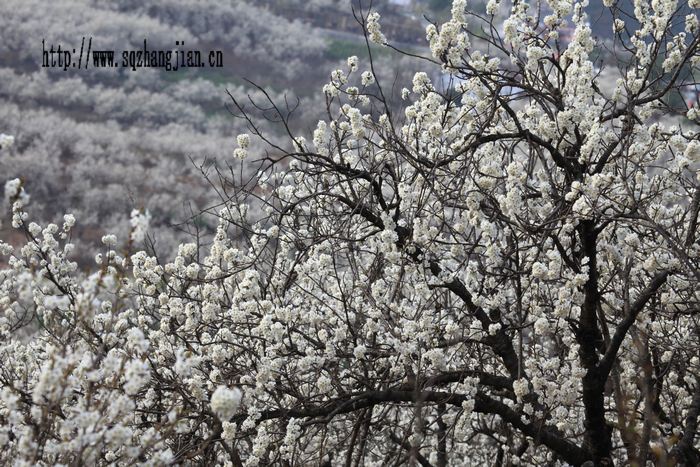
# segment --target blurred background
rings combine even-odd
[[[59,221],[64,213],[73,213],[79,221],[74,234],[82,244],[98,243],[104,233],[116,233],[123,242],[128,237],[130,212],[134,209],[148,210],[152,218],[150,230],[158,251],[169,251],[185,233],[173,227],[218,200],[197,167],[224,167],[231,162],[237,134],[249,132],[244,121],[230,116],[228,91],[239,100],[262,95],[248,80],[264,87],[277,102],[300,102],[292,123],[294,132],[309,138],[326,105],[321,89],[333,68],[347,69],[346,57],[358,55],[360,71],[368,68],[368,53],[362,32],[351,11],[360,4],[354,0],[72,0],[2,0],[0,10],[0,131],[15,136],[15,145],[0,157],[1,182],[21,176],[32,199],[28,209],[35,221]],[[151,68],[69,69],[42,67],[42,42],[79,49],[82,37],[92,37],[92,50],[115,50],[118,59],[122,50],[141,49],[146,37],[149,49],[173,50],[175,41],[185,41],[187,49],[223,51],[224,67],[171,70]],[[451,0],[375,0],[372,7],[382,14],[382,29],[391,44],[411,53],[429,57],[424,34],[428,20],[440,22],[449,17]],[[372,51],[378,75],[394,85],[396,100],[415,72],[426,68],[425,63],[379,46]],[[612,37],[611,18],[607,17],[600,0],[591,0],[588,8],[594,34],[604,42]],[[281,128],[262,119],[255,123],[274,137],[281,136]],[[0,234],[5,240],[17,234],[5,221]],[[503,0],[497,23],[506,18],[511,4]],[[473,0],[468,5],[477,12],[485,12],[485,2]],[[433,81],[441,80],[439,68],[434,67]],[[253,143],[251,154],[263,149]]]

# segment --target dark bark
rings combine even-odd
[[[700,415],[700,385],[698,385],[695,390],[691,405],[685,420],[683,435],[680,441],[674,447],[671,452],[671,456],[679,465],[692,466],[700,465],[700,452],[694,448],[694,440],[697,434],[698,424],[698,418]]]
[[[391,390],[369,391],[314,406],[291,409],[280,409],[265,411],[260,414],[259,421],[280,418],[314,418],[306,424],[326,423],[336,416],[387,403],[414,403],[419,399],[424,403],[446,404],[461,407],[463,402],[471,400],[470,396],[439,391],[422,391],[417,394],[413,391]],[[544,445],[568,463],[577,466],[589,460],[589,454],[583,449],[572,442],[562,437],[552,428],[541,423],[527,422],[519,412],[485,394],[478,392],[474,398],[474,412],[497,415],[514,428],[533,439],[535,443]],[[234,417],[233,421],[240,423],[246,418],[248,414],[240,414]]]
[[[438,428],[437,435],[438,439],[437,446],[437,467],[447,467],[447,425],[443,418],[446,408],[445,404],[438,404],[438,415],[437,424]]]
[[[579,352],[582,364],[587,371],[582,382],[582,395],[585,416],[584,425],[585,430],[583,448],[588,451],[595,465],[613,465],[611,456],[612,446],[611,434],[612,430],[605,420],[605,384],[608,376],[598,369],[599,358],[598,349],[602,347],[603,341],[602,335],[598,325],[597,310],[600,299],[598,287],[597,257],[597,234],[593,220],[586,220],[579,223],[579,234],[581,239],[583,256],[588,260],[588,279],[584,286],[584,298],[579,325],[576,335],[580,348]]]

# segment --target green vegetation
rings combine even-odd
[[[368,52],[364,42],[346,40],[334,39],[329,42],[326,52],[327,59],[336,60],[343,60],[350,56],[356,55],[360,58],[368,58]],[[380,56],[388,54],[388,50],[384,48],[372,47],[372,53],[374,57]]]
[[[429,3],[429,7],[433,10],[437,12],[444,10],[450,7],[453,1],[449,0],[430,0]]]

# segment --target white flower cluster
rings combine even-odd
[[[426,28],[426,37],[429,43],[433,57],[442,62],[448,70],[461,64],[471,46],[467,31],[466,12],[466,0],[455,0],[451,10],[452,18],[441,26],[439,31],[435,25],[431,24]],[[495,7],[491,4],[491,10]]]
[[[211,394],[210,404],[212,411],[223,421],[228,421],[238,410],[241,403],[242,395],[241,391],[237,388],[232,389],[224,386],[218,386],[216,390]]]
[[[246,158],[248,154],[248,150],[250,143],[250,138],[248,134],[239,134],[236,139],[238,146],[234,151],[234,157],[241,160]]]
[[[14,143],[14,136],[3,134],[5,133],[0,133],[0,150],[7,149],[11,147]]]
[[[373,12],[369,13],[367,17],[365,26],[367,31],[369,35],[369,39],[373,42],[377,44],[384,45],[387,41],[385,36],[381,31],[380,23],[379,22],[380,18],[380,14],[374,10]]]
[[[140,243],[145,240],[151,220],[151,216],[148,210],[142,211],[143,210],[133,209],[130,217],[131,231],[130,237],[133,242]]]

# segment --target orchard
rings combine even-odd
[[[4,265],[0,271],[0,463],[16,465],[315,465],[319,466],[450,465],[699,465],[700,394],[700,115],[697,103],[681,98],[697,88],[700,65],[699,1],[637,0],[626,9],[604,0],[616,34],[612,44],[600,44],[592,35],[585,1],[546,0],[546,8],[516,1],[500,28],[494,19],[502,9],[497,0],[490,0],[484,14],[471,12],[465,0],[454,0],[449,20],[426,27],[430,54],[408,88],[394,89],[391,77],[376,73],[372,52],[381,47],[405,54],[381,30],[381,18],[371,7],[354,11],[367,42],[368,58],[350,57],[322,89],[326,117],[306,135],[292,129],[293,107],[262,90],[249,100],[231,95],[231,113],[248,125],[226,167],[202,173],[219,195],[202,214],[217,220],[214,234],[182,244],[166,259],[149,250],[148,212],[134,210],[128,239],[106,234],[89,272],[77,266],[72,232],[80,220],[67,213],[61,224],[38,225],[31,218],[31,195],[20,178],[5,184],[7,221],[26,239],[19,246],[0,241]],[[261,117],[282,129],[287,141],[270,137]],[[3,134],[3,151],[14,141]],[[604,48],[615,60],[601,60]]]

